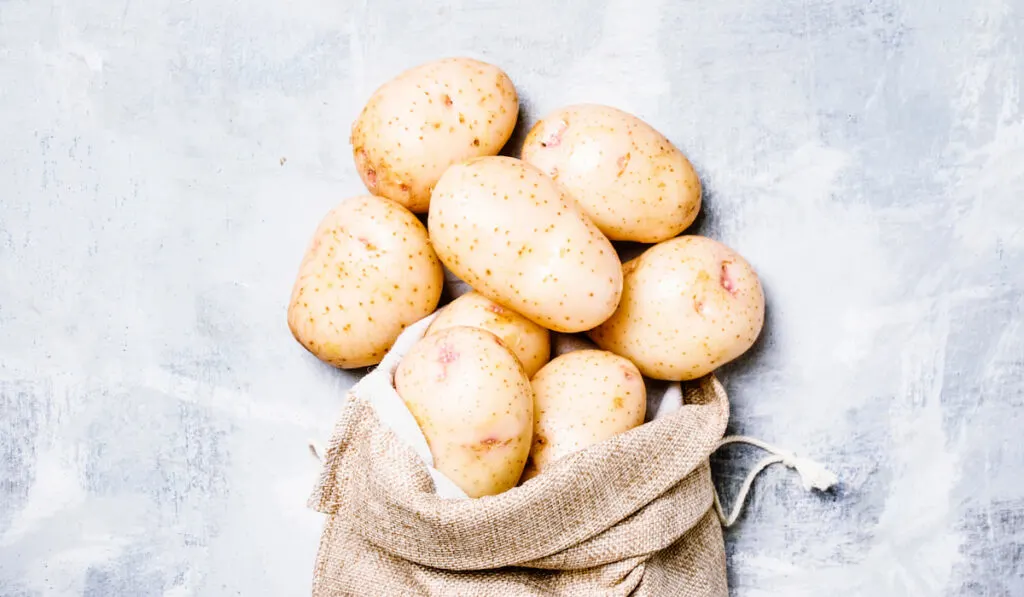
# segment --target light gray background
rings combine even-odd
[[[770,306],[765,338],[749,357],[722,372],[734,402],[733,427],[827,462],[844,480],[835,495],[807,494],[791,472],[773,468],[760,479],[740,525],[726,534],[734,595],[1024,596],[1024,113],[1024,4],[1018,0],[734,1],[456,2],[416,8],[411,2],[327,0],[0,0],[0,596],[307,595],[321,520],[304,505],[318,468],[305,442],[326,437],[343,391],[353,378],[314,361],[289,336],[284,311],[300,256],[318,219],[342,197],[362,191],[346,143],[350,124],[374,87],[403,69],[430,58],[467,53],[505,67],[522,94],[527,121],[568,102],[597,101],[633,111],[664,132],[692,158],[707,188],[700,228],[744,253],[762,275]],[[715,460],[719,480],[730,491],[756,456],[738,449]]]

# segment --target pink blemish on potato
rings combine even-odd
[[[356,239],[365,246],[365,248],[370,251],[376,251],[377,247],[365,237],[360,236]]]
[[[490,305],[487,309],[496,314],[501,315],[505,313],[505,309],[499,305],[495,304]]]
[[[734,296],[737,291],[734,280],[730,271],[731,262],[725,261],[721,264],[720,281],[720,286]]]
[[[560,172],[558,168],[556,167],[552,167],[549,171],[549,176],[554,180],[558,180],[558,179]]]
[[[623,377],[627,380],[631,380],[635,377],[634,373],[627,368],[623,366],[621,369],[623,374]]]
[[[622,176],[626,169],[630,160],[631,155],[628,151],[625,155],[619,157],[616,162],[618,169],[617,177]]]
[[[357,166],[363,173],[364,179],[367,186],[371,191],[375,189],[378,183],[376,170],[370,165],[367,153],[363,148],[356,149],[356,158]]]
[[[446,379],[447,375],[447,368],[448,364],[455,362],[459,357],[458,353],[447,343],[441,345],[438,350],[437,361],[440,366],[440,371],[437,376],[437,381],[442,381]]]
[[[561,142],[562,136],[568,127],[568,123],[561,119],[548,134],[546,138],[540,143],[541,146],[547,148],[558,146]]]
[[[448,344],[444,344],[439,348],[438,355],[438,362],[442,364],[449,364],[456,361],[460,355]]]
[[[704,306],[705,308],[704,302],[696,297],[694,297],[693,302],[694,308],[697,313],[703,316],[704,314]]]
[[[469,448],[475,452],[487,452],[497,448],[507,446],[513,442],[514,438],[510,438],[503,440],[492,436],[486,438],[475,444],[470,445]]]
[[[450,108],[453,104],[453,102],[451,98],[448,94],[444,94],[443,97],[443,102],[445,106],[446,107]]]

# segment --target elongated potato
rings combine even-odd
[[[753,345],[763,326],[765,305],[763,290],[756,274],[747,261],[729,247],[706,237],[687,235],[657,244],[623,266],[625,277],[623,297],[616,314],[588,334],[602,348],[630,358],[647,377],[665,380],[686,380],[698,378],[739,356]]]
[[[499,156],[474,159],[449,168],[435,187],[431,202],[428,223],[430,237],[440,259],[453,273],[487,298],[512,309],[538,324],[555,331],[576,332],[590,329],[607,319],[615,309],[621,296],[622,280],[621,265],[611,244],[555,182],[534,167],[517,159]]]
[[[522,159],[536,166],[563,185],[609,239],[655,243],[677,236],[695,220],[701,205],[701,183],[689,160],[663,135],[636,116],[612,107],[592,104],[581,104],[561,108],[544,117],[530,131],[522,149]]]
[[[403,358],[394,377],[396,390],[410,410],[424,434],[437,468],[471,497],[498,494],[516,485],[529,454],[533,423],[533,396],[530,384],[517,357],[491,332],[461,325],[422,337]]]
[[[636,366],[627,359],[609,352],[600,350],[577,350],[555,358],[541,369],[532,381],[535,400],[533,440],[526,478],[542,472],[560,458],[638,426],[644,422],[646,410],[646,389],[640,373]]]
[[[494,334],[518,357],[524,368],[527,377],[531,378],[550,358],[550,336],[549,331],[515,312],[496,303],[476,292],[470,292],[463,295],[441,309],[426,331],[427,335],[456,326],[469,326],[484,329]]]
[[[302,262],[294,285],[288,310],[288,325],[294,337],[316,357],[339,368],[355,368],[377,364],[406,326],[432,313],[438,304],[443,284],[442,267],[430,245],[425,227],[413,214],[395,202],[375,196],[359,196],[345,200],[325,216],[316,230]]]
[[[505,73],[494,65],[468,58],[448,58],[423,64],[405,71],[376,90],[353,125],[350,139],[357,168],[364,183],[371,193],[393,199],[416,213],[426,213],[432,188],[448,166],[472,157],[497,154],[513,132],[518,115],[518,97],[512,82]]]

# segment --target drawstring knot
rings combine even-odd
[[[770,454],[758,462],[747,475],[739,491],[731,512],[726,516],[717,491],[714,492],[713,501],[720,521],[726,529],[736,522],[745,503],[754,480],[765,469],[773,464],[780,463],[796,471],[799,475],[804,489],[808,491],[816,490],[825,491],[835,486],[839,481],[838,477],[823,465],[811,459],[800,457],[792,453],[752,437],[739,435],[724,437],[718,444],[716,450],[733,443],[746,443],[762,449]]]

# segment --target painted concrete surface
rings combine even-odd
[[[726,241],[747,256],[763,277],[769,303],[768,328],[754,352],[721,373],[733,397],[733,427],[827,462],[844,480],[832,495],[807,494],[789,471],[772,469],[759,480],[740,525],[726,534],[734,595],[1011,596],[1024,594],[1024,283],[1024,4],[1018,0],[734,1],[453,2],[417,7],[405,2],[226,0],[0,0],[0,596],[306,595],[321,522],[304,504],[317,471],[306,440],[326,437],[340,397],[355,377],[318,364],[290,338],[284,311],[300,256],[318,219],[342,197],[362,191],[346,144],[350,123],[373,88],[400,70],[429,58],[467,53],[505,67],[522,93],[526,125],[551,108],[579,100],[606,103],[634,112],[662,130],[692,158],[706,186],[704,214],[696,230]],[[721,486],[731,492],[758,455],[737,448],[714,459]]]

